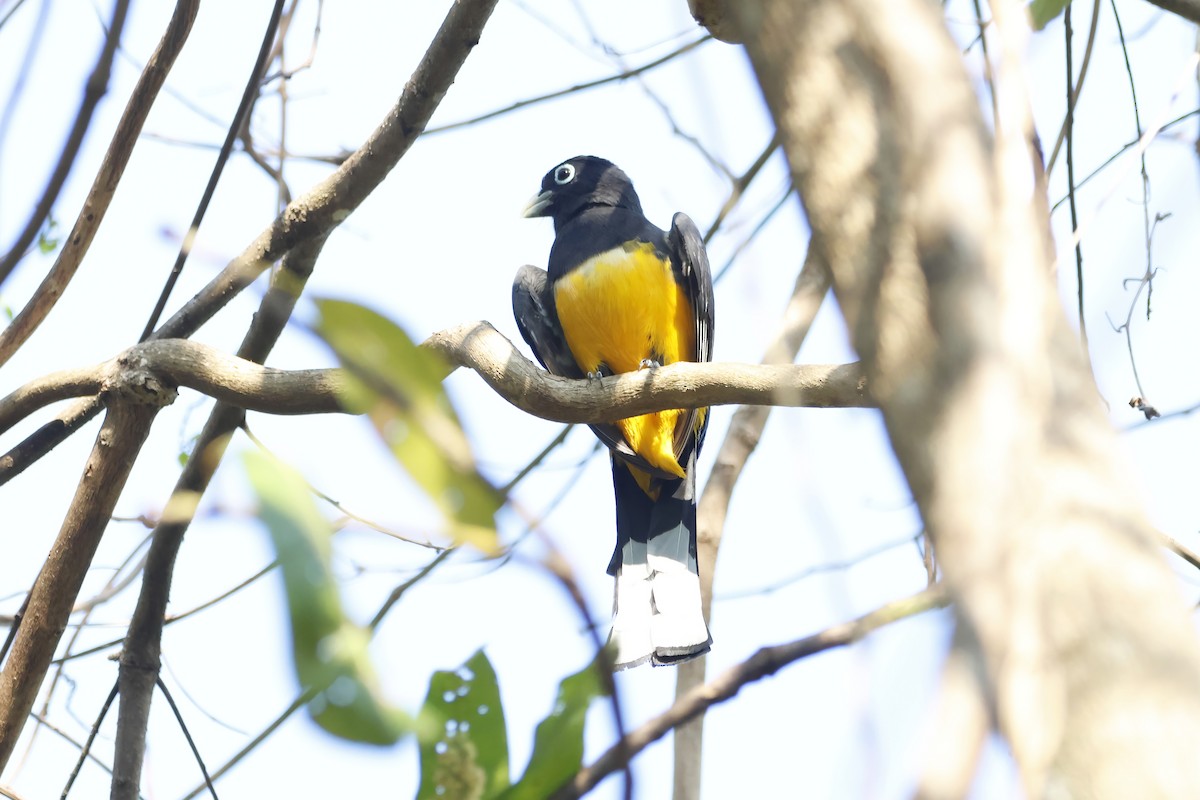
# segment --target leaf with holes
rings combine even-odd
[[[1044,29],[1048,24],[1062,14],[1072,0],[1032,0],[1028,7],[1032,28],[1037,31]]]
[[[450,369],[434,354],[417,346],[401,328],[377,313],[357,304],[322,298],[316,302],[322,315],[316,331],[333,349],[348,373],[348,385],[341,402],[350,412],[366,413],[393,453],[414,480],[446,516],[454,540],[472,544],[489,555],[499,550],[493,517],[501,504],[501,495],[478,471],[472,450],[442,383]]]
[[[292,632],[294,663],[300,685],[319,690],[309,705],[310,714],[321,727],[340,737],[356,741],[379,744],[391,744],[412,730],[412,720],[403,712],[388,705],[379,695],[376,676],[368,654],[369,633],[344,615],[337,587],[331,572],[331,528],[314,504],[309,488],[301,476],[273,458],[257,452],[247,452],[244,463],[260,504],[260,516],[268,528],[283,574]]]
[[[561,681],[554,707],[549,715],[537,726],[533,754],[520,781],[498,796],[495,800],[540,800],[551,795],[576,773],[582,767],[584,726],[587,712],[592,700],[606,694],[597,665],[593,663]]]
[[[421,778],[416,800],[453,800],[457,798],[490,798],[509,786],[508,748],[504,716],[496,675],[485,653],[480,649],[457,670],[436,672],[432,677],[419,720],[422,733],[419,747]]]

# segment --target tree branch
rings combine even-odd
[[[141,395],[132,384],[122,388],[120,401],[111,403],[56,541],[32,589],[22,622],[0,676],[0,772],[8,761],[34,703],[102,535],[160,403],[169,401],[173,394],[165,394],[150,386],[143,386]]]
[[[785,644],[761,648],[747,660],[731,668],[713,681],[695,688],[680,698],[665,712],[632,731],[590,765],[580,770],[571,781],[552,796],[556,800],[573,800],[591,790],[606,776],[623,767],[624,763],[671,730],[704,712],[709,707],[733,698],[746,685],[771,675],[795,661],[824,651],[854,643],[880,627],[946,605],[949,601],[946,593],[939,584],[908,597],[888,604],[852,621],[831,627],[817,634]]]
[[[129,0],[119,0],[115,4],[103,47],[91,74],[86,83],[83,97],[67,141],[46,187],[24,228],[8,252],[0,258],[0,285],[4,282],[29,249],[56,202],[77,157],[97,106],[107,92],[113,63],[128,13]]]
[[[154,690],[160,679],[162,631],[167,618],[167,609],[176,557],[194,514],[184,511],[156,524],[142,574],[141,589],[119,659],[120,705],[115,751],[122,755],[114,763],[112,799],[134,798],[139,789],[149,715]],[[239,350],[235,366],[247,365],[253,370],[269,354],[291,315],[296,301],[311,274],[325,240],[321,239],[296,248],[285,257],[279,271],[274,276]],[[187,497],[189,502],[175,502],[173,507],[194,510],[224,455],[232,432],[245,421],[245,408],[219,401],[211,412],[172,491],[171,502]]]
[[[6,363],[48,315],[77,271],[108,209],[146,118],[169,72],[188,37],[199,6],[199,0],[179,0],[166,30],[132,92],[89,193],[69,235],[65,240],[52,268],[26,305],[0,334],[0,365]],[[121,9],[128,3],[119,3]],[[103,77],[107,81],[107,69]]]
[[[473,322],[434,334],[423,345],[456,364],[474,369],[497,392],[517,408],[541,418],[563,422],[604,422],[666,408],[691,408],[735,403],[795,407],[869,407],[871,403],[859,365],[757,365],[683,362],[589,381],[554,377],[523,357],[507,339],[486,322]],[[342,412],[339,397],[346,387],[346,372],[338,368],[287,371],[266,367],[199,342],[179,339],[151,341],[130,348],[115,358],[94,367],[58,372],[29,382],[0,401],[0,434],[40,407],[53,402],[82,395],[111,393],[150,375],[164,386],[191,388],[237,408],[283,415]]]
[[[466,58],[476,44],[497,0],[461,0],[453,5],[422,60],[403,89],[400,98],[374,132],[333,173],[292,203],[241,253],[153,334],[152,339],[183,338],[191,335],[269,267],[301,243],[323,240],[374,191],[422,132]],[[0,459],[0,486],[12,478],[66,438],[100,410],[98,401],[75,406]]]
[[[777,125],[800,194],[896,452],[935,544],[960,624],[972,631],[998,725],[1013,749],[1026,794],[1101,797],[1188,796],[1200,782],[1200,768],[1191,743],[1200,738],[1200,649],[1192,621],[1127,477],[1116,463],[1114,439],[1089,370],[1053,290],[1045,241],[1046,218],[1034,218],[1028,155],[1019,116],[1001,119],[993,146],[958,51],[945,30],[939,7],[919,0],[756,0],[736,5],[753,65]],[[1001,114],[1024,105],[1019,75],[1001,74]],[[995,18],[1023,13],[1014,3],[995,2]]]

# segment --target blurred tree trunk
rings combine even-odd
[[[966,640],[973,643],[992,722],[1011,744],[1025,790],[1032,797],[1114,798],[1193,797],[1200,785],[1200,649],[1189,611],[1115,455],[1115,440],[1086,362],[1057,302],[1038,163],[1033,163],[1018,120],[997,144],[986,129],[958,50],[945,30],[940,5],[921,0],[749,0],[730,5],[780,133],[804,205],[893,444],[934,541]]]

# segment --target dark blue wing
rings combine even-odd
[[[714,321],[714,296],[711,272],[702,236],[693,221],[685,213],[675,213],[668,236],[668,247],[676,280],[683,286],[692,305],[695,322],[695,337],[696,349],[694,360],[698,362],[712,361]],[[700,424],[696,425],[696,412],[691,412],[684,418],[682,431],[684,436],[678,436],[677,452],[684,457],[693,439],[687,432],[694,431],[695,451],[699,451],[706,432],[709,416],[705,413]]]

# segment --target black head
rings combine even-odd
[[[595,207],[621,207],[641,214],[640,202],[628,176],[612,162],[593,156],[577,156],[561,163],[548,172],[542,180],[540,192],[531,200],[523,215],[527,217],[552,217],[557,232],[564,224],[585,209]]]

